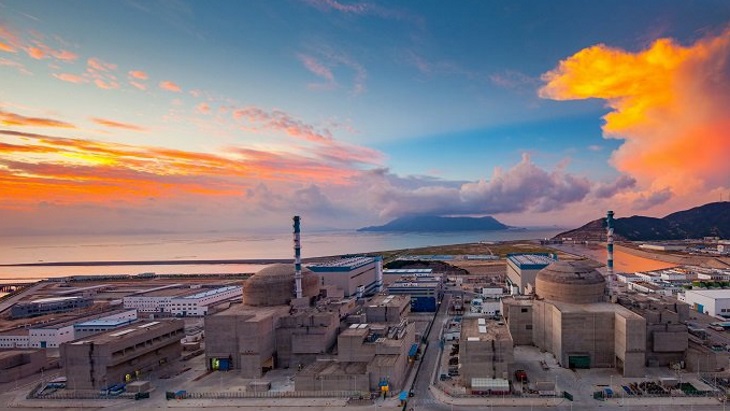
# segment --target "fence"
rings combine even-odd
[[[194,392],[172,393],[175,399],[214,399],[237,398],[364,398],[362,399],[370,398],[370,392],[346,391],[296,391],[274,392],[269,391],[265,392],[250,392],[244,391],[240,392],[234,391],[229,392]]]

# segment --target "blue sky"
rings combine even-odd
[[[710,46],[711,56],[693,52],[727,37],[730,3],[723,1],[549,1],[382,2],[333,0],[252,1],[0,1],[0,124],[6,132],[0,138],[14,147],[0,153],[0,170],[12,196],[2,210],[8,232],[72,232],[81,219],[99,219],[99,232],[118,232],[132,225],[167,227],[174,221],[183,230],[242,229],[267,225],[293,213],[308,214],[313,225],[355,227],[414,213],[459,214],[492,214],[514,225],[548,222],[574,226],[601,215],[608,206],[619,205],[618,213],[657,215],[719,199],[728,185],[705,170],[679,170],[671,181],[639,164],[675,151],[651,153],[648,142],[661,134],[641,125],[612,134],[606,132],[606,113],[625,113],[641,77],[620,81],[622,92],[541,91],[549,82],[546,73],[555,73],[555,81],[574,81],[572,69],[560,62],[592,63],[578,59],[581,50],[596,50],[600,56],[639,58],[659,49],[657,39],[671,39],[671,50],[690,50],[682,59],[666,58],[672,68],[657,87],[640,91],[651,98],[686,82],[688,70],[705,70],[727,53],[723,45]],[[706,108],[694,105],[710,128],[723,110],[721,102]],[[666,107],[651,107],[641,114],[647,123]],[[209,169],[196,169],[196,154],[211,160]],[[708,140],[720,150],[727,138],[721,134]],[[607,59],[604,67],[621,71],[620,61]],[[690,131],[666,140],[680,142],[690,138]],[[122,201],[113,201],[109,187],[115,187]],[[641,159],[629,158],[632,151],[643,153]],[[162,149],[167,157],[149,159]],[[723,87],[728,73],[720,66]],[[602,82],[598,72],[590,87]]]

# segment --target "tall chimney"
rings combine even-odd
[[[298,299],[302,298],[303,291],[302,290],[301,256],[300,231],[300,216],[293,216],[293,234],[295,266],[295,280],[296,298]]]
[[[383,256],[375,256],[376,282],[376,292],[379,293],[383,291]]]
[[[614,268],[613,250],[614,246],[614,239],[613,237],[614,233],[613,220],[614,212],[610,210],[607,213],[606,223],[607,221],[607,273],[610,281],[613,282]]]

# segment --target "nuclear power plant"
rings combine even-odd
[[[408,354],[415,342],[414,325],[406,320],[411,307],[409,296],[378,296],[365,304],[364,298],[382,290],[382,258],[356,257],[338,259],[304,268],[301,262],[301,219],[297,215],[293,219],[294,264],[275,264],[261,270],[244,282],[242,302],[227,310],[205,318],[206,349],[206,365],[209,370],[228,370],[238,372],[242,377],[254,379],[262,377],[269,369],[295,367],[302,371],[297,375],[295,389],[304,391],[333,390],[376,390],[384,384],[393,389],[402,387],[406,370]],[[362,314],[350,316],[358,311]]]

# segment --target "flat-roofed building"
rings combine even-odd
[[[90,298],[75,296],[67,297],[54,297],[37,299],[27,302],[20,302],[15,304],[11,309],[11,318],[24,318],[62,312],[72,311],[78,309],[87,308],[91,306],[94,301]]]
[[[10,349],[29,348],[29,329],[22,327],[21,328],[17,328],[0,332],[0,349]]]
[[[406,318],[410,311],[411,305],[409,296],[403,296],[389,295],[387,296],[379,295],[374,297],[363,306],[364,311],[368,322],[373,323],[399,323]]]
[[[351,257],[339,259],[329,261],[321,264],[311,265],[306,267],[320,277],[320,285],[333,285],[343,290],[345,297],[367,295],[371,295],[377,292],[378,287],[377,270],[382,261],[372,257]]]
[[[64,321],[59,321],[33,326],[29,329],[29,348],[57,348],[63,343],[79,338],[85,335],[89,335],[108,330],[131,323],[137,319],[137,310],[116,310]],[[76,335],[77,325],[94,321],[98,321],[105,322],[109,325],[102,330],[103,327],[99,326],[91,329],[99,329],[99,331],[93,332],[89,331],[89,327],[84,328],[88,331],[81,335]]]
[[[139,323],[65,343],[61,345],[61,359],[68,382],[67,387],[74,390],[96,390],[108,387],[113,384],[129,382],[140,373],[144,373],[177,359],[182,351],[181,340],[184,336],[184,321],[177,319]]]
[[[403,268],[399,269],[383,269],[383,280],[385,285],[387,285],[400,280],[404,277],[432,277],[434,276],[432,268],[414,268],[406,269]]]
[[[187,295],[171,298],[167,306],[163,307],[163,310],[177,316],[203,316],[208,314],[211,306],[219,302],[234,299],[240,299],[242,296],[242,287],[238,286],[226,286],[207,289],[199,289]]]
[[[507,260],[507,281],[511,288],[517,288],[520,294],[525,294],[529,283],[534,290],[535,284],[535,280],[538,272],[556,260],[548,254],[509,254]]]
[[[206,342],[205,346],[206,366],[209,370],[237,370],[243,378],[260,378],[267,369],[273,369],[276,364],[276,327],[280,318],[289,315],[290,306],[254,307],[242,305],[235,305],[227,310],[205,317],[205,325]]]
[[[462,375],[467,386],[471,387],[472,380],[479,378],[509,380],[510,372],[514,362],[514,355],[513,340],[505,324],[501,322],[483,317],[464,317],[461,325],[460,348],[459,360]]]
[[[74,339],[81,338],[115,329],[132,323],[138,319],[137,310],[119,310],[107,314],[100,317],[87,320],[84,320],[74,323]]]
[[[178,284],[166,286],[133,295],[123,297],[123,307],[129,309],[135,309],[141,312],[164,312],[171,302],[173,298],[187,295],[191,293],[190,287],[184,287]]]
[[[391,295],[404,295],[410,297],[411,309],[412,312],[435,312],[442,297],[442,285],[440,277],[428,277],[422,276],[418,277],[404,278],[393,282],[388,285],[387,292]]]
[[[692,289],[678,295],[678,299],[690,305],[693,310],[718,318],[730,318],[730,290],[726,289],[715,289],[711,290],[699,289]]]

